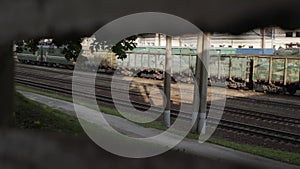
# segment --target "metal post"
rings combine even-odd
[[[150,60],[151,56],[151,55],[148,54],[148,69],[150,68],[150,64],[151,58]]]
[[[183,55],[179,55],[179,74],[182,75],[182,59]]]
[[[192,69],[191,68],[192,68],[191,59],[192,56],[190,54],[189,59],[189,68],[192,70],[190,71],[189,72],[189,77],[193,77],[192,76],[190,72],[193,72],[195,74],[194,70]],[[193,76],[194,76],[194,75],[193,74]]]
[[[200,83],[201,83],[200,79],[200,75],[201,63],[202,63],[201,58],[199,55],[202,55],[203,49],[203,34],[202,32],[198,34],[197,41],[197,49],[196,62],[195,73],[194,71],[195,77],[194,88],[193,107],[192,120],[192,124],[194,124],[191,130],[192,132],[196,132],[198,128],[199,118],[200,97],[200,87],[201,87]],[[190,56],[189,58],[189,63],[190,61]]]
[[[43,44],[41,44],[41,64],[43,61]]]
[[[179,47],[182,47],[182,40],[180,35],[179,38]]]
[[[275,27],[272,27],[271,40],[271,46],[272,44],[271,48],[274,48],[274,44],[275,32]]]
[[[201,134],[205,134],[206,130],[206,118],[207,100],[207,95],[208,77],[208,71],[206,66],[208,66],[208,51],[210,38],[210,34],[205,34],[205,36],[203,36],[202,49],[202,55],[200,55],[201,57],[202,62],[200,72],[200,83],[197,85],[201,85],[199,86],[200,94],[200,108],[199,106],[200,114],[200,118],[198,126],[198,133]]]
[[[232,68],[232,56],[230,56],[229,59],[229,80],[232,80],[232,72],[231,74]]]
[[[143,62],[144,58],[144,56],[145,55],[141,54],[141,68],[144,68]]]
[[[158,59],[158,55],[155,55],[155,68],[157,71],[158,67],[157,61]]]
[[[272,65],[273,59],[271,56],[269,59],[269,76],[268,83],[271,84],[272,82],[272,68],[273,70]]]
[[[130,60],[131,58],[129,53],[128,58],[128,60],[127,67],[130,68]]]
[[[298,89],[300,89],[300,69],[299,68],[300,66],[298,64],[298,75],[299,73],[298,80]],[[299,62],[299,61],[298,60],[298,62]]]
[[[260,29],[261,33],[261,48],[264,49],[265,47],[265,29],[263,28]],[[263,52],[262,54],[264,54]]]
[[[287,71],[288,63],[288,59],[289,58],[285,57],[284,68],[284,78],[283,76],[284,80],[284,83],[283,81],[285,87],[287,83]]]
[[[217,77],[218,75],[218,80],[222,79],[220,77],[220,57],[222,56],[218,55],[218,72]]]
[[[204,35],[203,33],[199,33],[198,35],[196,64],[195,77],[195,84],[194,89],[198,88],[199,92],[198,93],[196,89],[194,92],[194,97],[193,101],[194,107],[194,111],[192,115],[192,122],[196,123],[197,125],[198,126],[193,125],[192,131],[193,131],[197,130],[199,134],[205,134],[206,128],[206,117],[207,95],[208,73],[207,69],[208,55],[208,51],[210,35],[208,34]]]
[[[134,54],[135,58],[133,59],[135,60],[134,63],[135,70],[137,70],[137,65],[136,67],[137,61],[137,56],[136,55],[138,54]]]
[[[165,66],[164,83],[164,88],[165,98],[164,100],[165,104],[164,119],[164,124],[168,127],[170,127],[170,109],[171,105],[170,100],[171,99],[170,96],[171,96],[170,93],[171,74],[172,62],[172,37],[170,36],[166,36],[166,53]]]
[[[249,80],[250,86],[249,86],[251,90],[254,90],[254,58],[252,58],[254,57],[250,58],[250,67]]]
[[[158,37],[158,46],[161,46],[161,34],[159,32]]]
[[[113,67],[113,59],[110,55],[110,65],[112,69]],[[95,58],[95,60],[96,60],[96,59]]]

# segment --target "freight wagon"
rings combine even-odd
[[[77,64],[78,63],[74,60],[67,60],[62,52],[63,48],[58,48],[54,46],[47,46],[43,45],[45,46],[37,46],[39,47],[37,51],[33,53],[33,52],[23,49],[23,53],[16,53],[17,58],[20,63],[24,63],[42,65],[57,67],[62,67],[66,68],[73,69],[75,64]],[[103,69],[110,70],[116,67],[116,58],[114,53],[110,52],[102,52],[104,51],[95,52],[91,53],[91,51],[83,50],[81,54],[85,61],[81,66],[87,67],[90,68],[98,69],[97,65],[95,65],[96,60],[97,61],[101,63],[100,64],[99,69]]]
[[[239,49],[225,48],[221,48],[217,49],[211,49],[209,52],[209,67],[208,71],[210,84],[221,81],[226,83],[229,88],[248,89],[279,93],[288,92],[293,95],[299,88],[299,75],[300,57],[280,56],[273,55],[275,49],[247,49],[243,48]],[[163,77],[163,73],[165,60],[165,48],[149,47],[135,48],[132,52],[128,52],[128,57],[123,61],[119,61],[117,64],[124,74],[129,75],[134,75],[147,78],[162,79]],[[177,80],[188,82],[192,80],[192,76],[195,70],[196,56],[196,49],[184,48],[172,48],[172,76]]]
[[[209,64],[208,71],[210,83],[224,82],[230,88],[259,90],[269,92],[281,93],[286,92],[293,94],[300,89],[299,78],[300,57],[273,55],[274,49],[251,49],[241,48],[237,49],[231,48],[214,48],[209,51]],[[87,58],[83,65],[101,72],[114,72],[126,75],[157,79],[163,79],[164,66],[165,62],[165,55],[166,51],[164,47],[136,47],[133,51],[127,52],[127,58],[123,60],[116,59],[116,55],[111,52],[103,51],[92,52],[88,50],[83,50],[82,55]],[[190,48],[178,48],[172,48],[172,79],[184,82],[192,82],[196,61],[196,49]],[[34,54],[26,50],[22,53],[17,54],[18,60],[23,63],[40,64],[72,68],[77,63],[71,60],[66,60],[60,48],[40,47],[38,51]],[[95,61],[100,62],[100,66],[96,65]]]

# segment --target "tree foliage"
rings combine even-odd
[[[64,40],[54,39],[49,43],[45,43],[41,41],[43,41],[43,39],[35,39],[25,40],[15,41],[16,49],[15,53],[16,52],[21,53],[25,50],[26,50],[33,53],[33,54],[39,49],[39,45],[43,44],[44,45],[54,45],[60,48],[63,48],[62,52],[67,60],[72,60],[76,61],[82,49],[82,45],[81,44],[82,40],[81,38],[77,38],[77,39],[68,40]],[[135,39],[136,41],[137,36],[135,35],[133,36],[132,36],[122,40],[113,46],[112,46],[110,50],[115,53],[118,59],[125,59],[127,56],[125,51],[132,50],[136,47]],[[99,46],[99,43],[92,43],[96,45],[96,49],[98,44]]]
[[[25,40],[16,41],[15,43],[17,47],[16,46],[16,51],[17,53],[21,53],[25,50],[29,50],[28,51],[33,53],[34,54],[38,49],[39,40],[35,39],[30,39],[32,40],[28,40],[24,41]]]
[[[68,40],[60,41],[56,39],[53,40],[51,45],[56,45],[58,47],[63,47],[62,54],[64,54],[65,58],[68,60],[72,60],[76,61],[82,49],[81,40],[82,42],[81,38],[79,39]]]
[[[126,58],[127,58],[126,51],[131,50],[132,50],[136,47],[137,43],[136,45],[135,41],[137,37],[135,34],[134,36],[132,36],[122,40],[112,47],[112,52],[114,52],[117,56],[117,58],[122,60]]]

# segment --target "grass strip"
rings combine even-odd
[[[23,129],[34,129],[63,133],[75,135],[83,135],[84,132],[77,118],[74,116],[69,115],[58,110],[52,108],[44,104],[39,103],[35,101],[28,99],[21,94],[17,92],[15,94],[15,101],[16,107],[14,115],[15,117],[15,123],[16,127]]]
[[[19,121],[19,127],[23,128],[27,126],[31,128],[36,128],[45,129],[53,131],[65,132],[70,133],[77,134],[83,132],[81,127],[76,117],[65,114],[57,110],[53,110],[49,107],[45,105],[42,106],[42,108],[38,108],[38,103],[25,98],[22,96],[20,101],[22,101],[25,103],[17,103],[17,107],[24,107],[22,111],[26,110],[27,114],[22,114],[22,118],[27,119],[23,122]],[[261,156],[280,161],[286,162],[291,164],[300,165],[300,154],[267,148],[252,145],[235,143],[223,139],[215,138],[210,138],[206,141],[208,142],[230,148],[240,151],[249,153]],[[70,98],[45,92],[22,86],[16,86],[17,90],[25,91],[43,95],[54,98],[70,102],[74,101]],[[138,124],[148,128],[153,128],[161,130],[166,130],[167,128],[159,121],[154,121],[150,123]],[[123,117],[116,110],[106,107],[99,107],[102,112],[113,115]],[[38,115],[37,117],[33,117],[27,112],[35,113],[45,111],[45,115]],[[193,139],[198,139],[199,135],[197,134],[189,133],[186,137]],[[60,121],[56,122],[52,120],[53,113],[56,119],[57,117]],[[90,108],[95,109],[95,106],[89,105],[84,105]],[[41,120],[45,118],[47,120]],[[31,110],[33,107],[33,111]]]

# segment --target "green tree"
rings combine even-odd
[[[132,36],[122,40],[112,47],[112,52],[114,52],[117,56],[117,58],[122,60],[126,58],[127,58],[126,51],[131,50],[132,50],[137,47],[136,46],[135,40],[137,39],[137,35],[133,35],[135,36]]]
[[[54,45],[58,47],[62,47],[63,48],[62,52],[67,60],[72,60],[72,59],[76,61],[82,49],[82,44],[81,46],[82,38],[76,38],[71,40],[67,40],[53,39],[52,42],[48,43],[48,45]],[[136,40],[137,36],[135,35],[133,36],[132,36],[122,40],[113,46],[112,46],[110,50],[115,53],[118,59],[125,59],[127,56],[125,51],[132,50],[136,47],[136,43],[134,41]],[[33,53],[33,54],[38,50],[38,46],[43,39],[40,38],[38,39],[23,40],[15,41],[16,48],[15,52],[20,53],[21,53],[25,50],[27,50]],[[98,43],[94,43],[96,48],[100,48]]]

